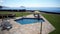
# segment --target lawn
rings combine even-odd
[[[60,15],[54,14],[42,14],[53,26],[57,29],[49,34],[60,34]],[[10,14],[8,13],[16,14],[16,17],[28,15],[30,14],[27,12],[0,12],[0,14]]]
[[[0,12],[0,14],[16,14],[16,17],[25,16],[25,15],[29,15],[29,13],[27,12]]]
[[[54,14],[42,14],[53,26],[57,29],[49,34],[60,34],[60,15]]]

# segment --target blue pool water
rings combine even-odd
[[[37,18],[23,18],[15,20],[17,22],[21,24],[28,24],[40,22],[43,21],[41,22],[45,21],[41,18],[39,21]]]

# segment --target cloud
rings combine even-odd
[[[4,1],[2,0],[0,0],[0,3]]]

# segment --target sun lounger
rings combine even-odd
[[[11,23],[5,20],[3,20],[1,24],[2,30],[1,28],[2,32],[4,30],[10,30],[12,28],[12,24],[9,24]]]

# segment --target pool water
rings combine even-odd
[[[23,18],[15,20],[17,22],[21,24],[28,24],[40,22],[43,21],[41,22],[45,21],[41,18],[39,20],[36,18]]]

